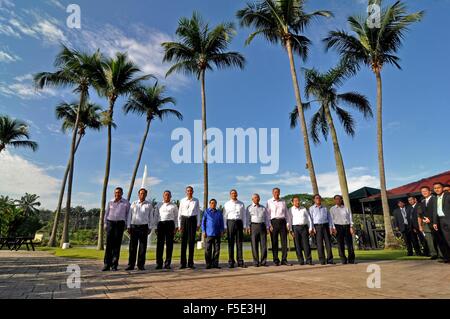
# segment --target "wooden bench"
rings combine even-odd
[[[26,246],[28,251],[30,250],[30,246],[33,251],[35,251],[34,243],[33,242],[35,238],[36,237],[15,237],[13,238],[0,238],[0,251],[4,247],[6,246],[9,250],[13,251],[17,251],[21,249],[24,244]]]

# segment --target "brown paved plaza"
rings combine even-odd
[[[129,272],[124,271],[101,273],[102,262],[95,260],[78,260],[55,257],[47,252],[18,252],[0,251],[0,299],[17,298],[21,299],[78,298],[171,298],[179,299],[194,298],[218,298],[249,299],[279,298],[283,299],[316,298],[450,298],[450,266],[432,261],[397,261],[361,262],[355,265],[306,266],[278,267],[235,269],[224,268],[220,270],[207,270],[201,265],[195,270],[179,270],[176,266],[174,271],[155,271],[153,265],[148,265],[145,272]],[[367,269],[370,264],[378,264],[381,268],[381,289],[367,289]],[[68,265],[77,264],[81,270],[81,288],[72,290],[67,287],[67,279],[70,274],[66,272]],[[123,260],[121,269],[126,268]],[[261,282],[266,288],[261,290]]]

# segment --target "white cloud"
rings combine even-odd
[[[20,61],[21,59],[20,57],[14,54],[10,53],[0,50],[0,62],[9,63]]]
[[[55,6],[59,8],[59,9],[66,10],[66,8],[60,1],[56,0],[48,0],[48,3]]]
[[[188,84],[187,78],[183,75],[175,74],[167,79],[165,79],[166,73],[170,66],[162,62],[164,53],[161,43],[174,40],[169,35],[155,29],[135,25],[127,29],[127,33],[117,27],[109,25],[99,28],[92,28],[84,27],[83,32],[74,34],[76,38],[72,41],[75,47],[88,47],[91,51],[99,49],[108,56],[112,56],[117,52],[127,52],[131,60],[135,62],[142,70],[146,74],[152,74],[158,77],[164,82],[168,82],[178,87]]]
[[[236,180],[239,182],[250,182],[254,180],[255,180],[255,176],[247,175],[249,176],[236,176]]]
[[[0,153],[0,194],[16,198],[23,196],[26,192],[40,196],[40,200],[44,208],[51,208],[55,206],[60,184],[59,180],[47,174],[45,170],[39,166],[17,155],[12,154],[7,151]]]
[[[15,77],[14,79],[18,82],[30,81],[33,80],[33,75],[31,74],[26,74],[24,75]]]
[[[31,80],[20,76],[15,78],[16,83],[10,83],[0,82],[0,95],[8,97],[17,97],[24,100],[38,99],[51,96],[57,96],[58,92],[55,90],[50,88],[46,88],[42,90],[38,90],[34,85]]]

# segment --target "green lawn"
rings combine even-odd
[[[406,251],[402,250],[371,250],[367,251],[356,251],[357,260],[425,260],[428,258],[420,257],[410,257],[406,256]],[[102,260],[104,255],[104,251],[98,251],[92,248],[76,247],[67,250],[63,250],[59,248],[53,248],[41,247],[37,250],[43,251],[47,251],[59,257],[90,259]],[[228,253],[226,244],[222,244],[221,249],[221,261],[228,261]],[[248,262],[252,262],[252,256],[247,243],[244,249],[244,259]],[[180,259],[180,244],[174,245],[173,258],[176,261]],[[147,261],[155,261],[155,248],[153,247],[147,251]],[[195,250],[195,260],[200,261],[204,261],[204,250]],[[128,260],[128,249],[123,248],[121,252],[121,261],[124,262]],[[290,261],[296,261],[296,255],[294,251],[290,251],[288,257]],[[337,249],[333,249],[333,253],[336,261],[339,261],[339,255]],[[318,259],[316,250],[313,250],[313,258],[316,262]],[[268,259],[271,260],[272,253],[269,250],[268,255]],[[279,254],[281,258],[281,250]]]

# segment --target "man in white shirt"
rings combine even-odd
[[[193,186],[188,186],[186,189],[186,197],[180,200],[178,222],[180,227],[181,239],[181,256],[180,261],[181,269],[188,267],[191,269],[195,269],[194,262],[194,253],[196,238],[196,234],[199,229],[200,223],[200,213],[199,200],[193,197],[194,191]],[[188,261],[186,258],[187,247],[189,247],[189,252]]]
[[[263,267],[267,266],[266,262],[267,258],[267,233],[270,226],[270,221],[269,216],[267,210],[264,206],[260,205],[260,196],[257,194],[253,194],[252,199],[253,203],[248,207],[246,212],[247,216],[246,219],[250,225],[246,232],[251,232],[251,243],[252,247],[253,263],[255,267],[263,266]],[[261,248],[261,260],[259,257],[259,248]]]
[[[178,230],[178,207],[173,203],[171,201],[172,196],[170,191],[165,191],[163,194],[163,202],[158,204],[155,215],[157,226],[157,241],[156,262],[157,264],[156,269],[163,269],[163,257],[164,245],[166,245],[166,258],[164,262],[164,269],[171,269],[171,261],[172,257],[174,236]]]
[[[129,251],[129,259],[127,271],[134,270],[136,263],[136,255],[138,254],[137,266],[140,271],[145,270],[145,265],[147,246],[147,239],[153,226],[153,207],[151,203],[146,200],[147,194],[147,189],[141,189],[138,193],[139,199],[133,202],[131,205],[127,223],[128,227],[127,231],[130,236]],[[139,250],[137,249],[139,244]]]
[[[353,238],[354,232],[352,214],[344,204],[343,201],[343,197],[340,195],[336,195],[334,198],[335,205],[330,209],[330,213],[336,229],[336,237],[338,244],[338,249],[342,264],[355,264],[355,255],[354,251]],[[345,246],[347,246],[348,252],[348,259],[345,253]]]
[[[310,216],[308,210],[300,205],[300,199],[298,196],[294,196],[292,200],[293,206],[289,209],[287,223],[288,221],[288,228],[292,226],[292,234],[294,238],[297,257],[300,265],[305,265],[305,260],[307,265],[313,265],[310,245],[309,240],[310,236],[314,236],[314,229],[311,217]]]
[[[228,242],[229,260],[229,268],[234,268],[236,263],[237,258],[238,267],[245,268],[245,265],[243,257],[243,242],[244,236],[243,231],[247,226],[245,210],[245,206],[242,202],[238,200],[238,192],[234,189],[230,191],[230,200],[225,203],[223,210],[224,225],[227,231]],[[234,247],[236,243],[237,255],[235,260],[234,251]]]
[[[285,201],[280,198],[281,192],[279,188],[274,188],[272,192],[273,198],[268,201],[266,207],[271,220],[271,225],[270,229],[272,244],[273,260],[276,266],[280,266],[280,260],[278,257],[278,244],[279,236],[281,237],[282,255],[281,265],[288,266],[293,266],[287,262],[288,251],[287,238],[289,231],[287,225],[287,219],[288,211],[287,206]]]

